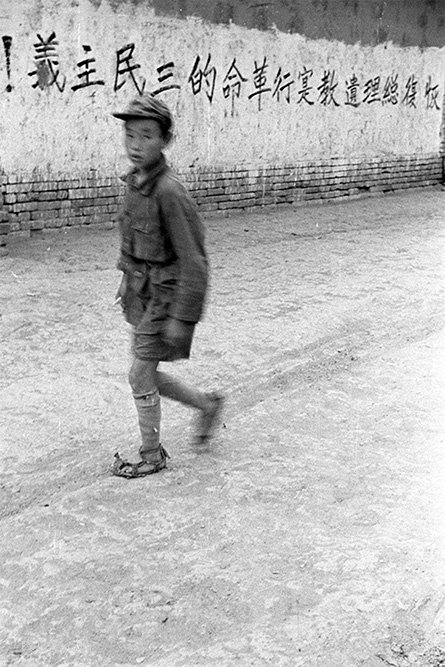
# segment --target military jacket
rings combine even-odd
[[[195,205],[186,189],[167,165],[164,156],[145,176],[138,184],[136,171],[130,172],[124,179],[127,186],[124,204],[119,220],[121,239],[121,253],[118,266],[127,276],[127,288],[123,298],[123,305],[127,320],[136,327],[142,319],[153,321],[153,334],[161,328],[163,319],[170,317],[187,322],[196,323],[202,317],[208,281],[208,262],[204,243],[205,234],[203,225]]]

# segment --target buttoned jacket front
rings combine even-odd
[[[132,171],[124,179],[127,186],[123,209],[119,219],[121,238],[121,256],[117,267],[127,275],[127,293],[124,298],[124,310],[128,321],[137,327],[143,319],[145,328],[157,333],[161,328],[166,316],[192,323],[198,322],[203,312],[208,280],[208,263],[204,243],[204,228],[195,205],[186,189],[167,165],[163,157],[138,183],[136,171]]]

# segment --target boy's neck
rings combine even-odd
[[[136,182],[139,185],[147,181],[150,177],[160,166],[164,166],[165,162],[165,158],[162,152],[158,161],[145,168],[136,169],[134,173]]]
[[[135,181],[137,186],[140,186],[147,178],[147,174],[148,172],[144,169],[136,169],[134,173],[134,175]]]

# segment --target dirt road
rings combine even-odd
[[[172,455],[168,470],[150,478],[129,481],[111,477],[107,471],[115,451],[132,458],[139,445],[136,418],[126,376],[129,363],[128,331],[113,300],[117,285],[117,230],[75,230],[14,243],[0,273],[1,348],[0,403],[1,483],[0,664],[93,666],[130,665],[178,666],[421,667],[445,665],[445,572],[444,323],[445,223],[443,190],[428,190],[328,205],[208,219],[208,244],[212,268],[212,288],[205,320],[199,326],[191,361],[174,364],[176,374],[205,388],[220,388],[228,394],[224,424],[211,446],[201,451],[191,445],[193,414],[177,404],[163,403],[163,443]]]

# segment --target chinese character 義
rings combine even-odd
[[[39,33],[37,36],[39,41],[33,45],[35,50],[35,54],[34,59],[36,67],[34,71],[28,73],[28,76],[36,76],[37,80],[32,86],[34,88],[39,87],[43,89],[55,84],[60,92],[64,90],[66,82],[66,77],[60,74],[57,50],[58,42],[54,31],[45,41]]]

